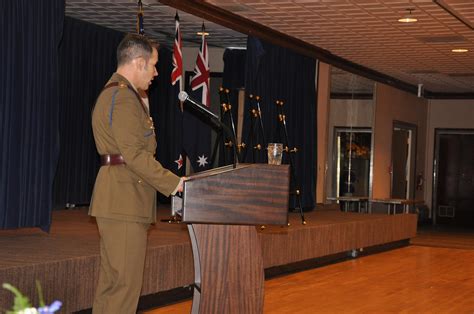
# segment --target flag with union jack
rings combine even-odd
[[[185,110],[183,120],[183,127],[184,131],[183,140],[183,145],[195,173],[196,172],[209,169],[211,166],[210,154],[211,148],[210,142],[211,136],[211,127]],[[205,106],[210,107],[210,78],[209,57],[205,31],[203,23],[202,30],[202,38],[200,49],[197,58],[193,76],[190,85],[192,92],[190,93],[194,99],[198,100]]]
[[[183,75],[183,69],[182,50],[181,35],[180,31],[179,18],[178,13],[176,13],[175,18],[175,37],[173,49],[173,68],[171,76],[171,80],[173,87],[179,81],[179,90],[182,91],[183,89],[182,79]]]
[[[185,155],[183,149],[183,120],[182,105],[178,98],[179,92],[183,91],[183,70],[182,47],[179,17],[178,12],[176,12],[175,19],[175,38],[173,47],[172,62],[171,83],[173,91],[174,106],[170,109],[174,112],[174,124],[175,128],[174,133],[174,140],[170,148],[174,150],[174,163],[168,168],[176,174],[181,176],[185,174]]]
[[[210,95],[209,91],[210,75],[208,51],[204,25],[203,24],[202,31],[202,41],[199,53],[198,54],[194,71],[194,75],[191,80],[191,87],[193,91],[201,89],[201,103],[208,107],[210,106]]]

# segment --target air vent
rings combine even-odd
[[[425,43],[454,43],[467,42],[466,38],[462,36],[428,36],[424,37],[417,37],[418,40]]]

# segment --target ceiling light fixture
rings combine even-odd
[[[414,23],[418,21],[416,18],[411,15],[414,9],[406,9],[409,13],[402,18],[398,19],[398,22],[403,23]]]
[[[458,48],[450,50],[454,53],[464,53],[469,51],[468,49],[462,48]]]

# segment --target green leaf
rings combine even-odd
[[[8,290],[14,294],[15,296],[14,300],[14,304],[12,310],[14,312],[20,311],[27,308],[32,307],[28,298],[22,294],[19,290],[10,284],[8,283],[3,283],[2,286],[4,289]]]
[[[39,280],[36,280],[36,286],[39,299],[39,306],[44,308],[45,304],[42,292],[42,288],[40,283]]]

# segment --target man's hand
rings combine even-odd
[[[181,177],[181,179],[178,185],[177,192],[183,192],[183,185],[184,181],[188,180],[187,179],[186,177]]]

